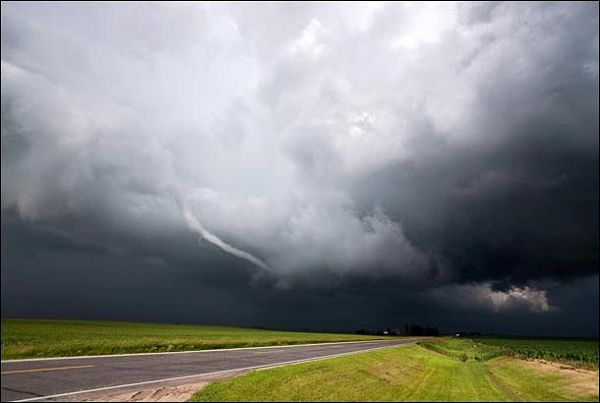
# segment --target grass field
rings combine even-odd
[[[428,349],[450,357],[456,358],[463,362],[470,360],[473,360],[483,362],[499,356],[506,355],[504,349],[494,346],[482,344],[469,339],[461,339],[448,338],[444,339],[433,339],[422,341],[418,344]]]
[[[212,384],[194,395],[190,401],[598,401],[598,372],[583,370],[561,370],[558,366],[542,365],[506,356],[491,357],[500,351],[499,347],[485,346],[478,351],[477,343],[467,339],[438,339],[418,345],[404,346],[310,363],[252,372],[238,378]]]
[[[579,367],[597,369],[599,361],[599,345],[598,341],[588,340],[548,339],[521,339],[499,338],[478,338],[476,341],[491,347],[498,347],[513,355],[524,358],[541,359],[566,363]]]
[[[195,325],[155,324],[120,322],[32,320],[6,319],[1,322],[1,334],[2,342],[1,355],[2,359],[109,354],[178,351],[224,348],[298,344],[343,341],[352,341],[378,339],[379,337],[345,334],[274,331],[256,329]]]

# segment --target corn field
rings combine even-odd
[[[510,354],[526,358],[535,359],[542,359],[550,361],[557,361],[577,363],[596,368],[598,368],[599,356],[599,347],[598,340],[579,340],[557,339],[530,339],[508,338],[477,338],[478,342],[503,348]]]

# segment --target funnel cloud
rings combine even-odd
[[[183,205],[181,208],[184,217],[189,227],[200,234],[202,238],[221,249],[227,253],[248,261],[252,263],[258,267],[268,271],[270,271],[269,267],[259,259],[249,253],[236,248],[228,244],[202,226],[202,225],[196,217],[187,206]]]

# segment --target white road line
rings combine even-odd
[[[99,358],[120,357],[135,356],[158,355],[176,354],[197,353],[204,353],[224,351],[249,350],[256,349],[287,348],[293,347],[312,346],[338,344],[374,343],[377,342],[397,340],[411,340],[407,338],[405,339],[383,339],[359,341],[335,342],[312,343],[308,344],[273,345],[272,346],[246,347],[219,349],[193,350],[169,352],[143,353],[131,353],[123,354],[101,355],[78,356],[60,357],[31,358],[27,359],[13,359],[0,361],[0,363],[23,362],[58,360],[69,360],[82,359]]]
[[[75,395],[130,387],[146,385],[156,383],[166,382],[203,376],[204,377],[224,374],[233,372],[274,368],[325,359],[337,357],[390,348],[409,345],[414,343],[404,343],[387,346],[378,347],[355,351],[305,359],[288,361],[274,364],[268,364],[218,371],[163,379],[118,385],[65,393],[17,400],[13,402],[29,402]]]

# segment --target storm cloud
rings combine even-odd
[[[439,324],[448,330],[468,326],[495,331],[598,335],[599,76],[598,3],[431,3],[118,4],[12,3],[2,3],[2,316],[42,316],[187,321],[308,328],[339,328],[402,325],[409,320]],[[206,235],[198,246],[198,234],[187,224],[193,215]],[[165,298],[159,309],[151,303],[157,293]],[[574,321],[556,328],[557,319],[569,317]],[[76,297],[87,302],[75,307],[68,302]]]

